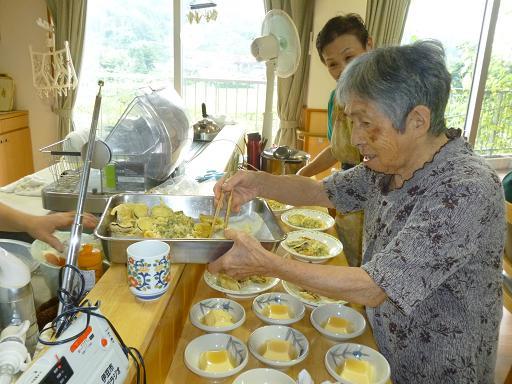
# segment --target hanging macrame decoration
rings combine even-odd
[[[68,91],[76,88],[78,81],[71,57],[68,40],[64,42],[64,48],[56,51],[55,46],[54,26],[39,18],[36,22],[37,25],[46,30],[49,34],[47,41],[48,52],[37,52],[33,51],[31,45],[29,47],[32,66],[33,84],[39,96],[44,99],[45,98],[52,99],[58,96],[66,96]]]

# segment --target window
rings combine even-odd
[[[261,130],[263,109],[264,111],[266,78],[264,63],[257,62],[250,52],[250,46],[253,39],[260,36],[261,24],[265,14],[262,0],[216,0],[217,20],[210,22],[189,22],[186,15],[190,11],[189,7],[184,7],[183,12],[182,36],[183,58],[183,97],[194,121],[201,118],[201,103],[205,103],[209,114],[218,115],[225,115],[228,119],[243,123],[251,130]]]
[[[141,2],[137,0],[89,0],[88,4],[83,56],[78,93],[73,113],[74,127],[88,129],[90,125],[95,95],[97,91],[97,81],[101,79],[106,82],[103,89],[102,108],[98,128],[107,131],[115,124],[140,88],[163,83],[172,83],[173,53],[173,44],[172,3],[168,0],[154,0]],[[99,133],[105,135],[106,131]]]
[[[174,55],[173,0],[111,0],[107,1],[89,0],[88,5],[83,57],[77,97],[73,113],[74,126],[79,129],[89,129],[98,80],[104,80],[102,107],[98,128],[100,137],[104,137],[119,119],[131,100],[144,88],[149,86],[155,88],[174,84]],[[259,0],[215,0],[217,19],[208,21],[203,15],[200,21],[194,20],[189,21],[190,5],[200,3],[196,1],[184,0],[181,4],[181,42],[183,55],[182,72],[183,83],[182,94],[192,123],[201,118],[201,102],[206,103],[208,115],[225,115],[227,119],[241,123],[253,130],[261,129],[262,117],[265,101],[265,64],[256,62],[250,52],[250,44],[255,37],[259,36],[264,13],[263,1]]]
[[[480,74],[474,73],[482,24],[486,5],[486,0],[454,0],[450,1],[436,0],[412,0],[405,27],[402,43],[406,44],[418,39],[433,38],[440,40],[445,47],[448,67],[452,75],[452,90],[446,113],[448,127],[464,128],[468,117],[468,108],[473,78]],[[512,41],[512,0],[502,0],[495,32],[491,60],[483,100],[474,108],[481,108],[474,150],[485,156],[502,155],[512,155],[512,52],[510,48]],[[464,135],[470,136],[467,128]]]

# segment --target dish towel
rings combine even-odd
[[[41,192],[42,188],[51,183],[52,181],[41,177],[35,174],[24,177],[12,183],[0,188],[0,192],[13,193],[18,195],[29,196],[41,196]]]

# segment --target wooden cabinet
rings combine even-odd
[[[311,155],[311,159],[313,159],[325,148],[330,145],[329,141],[327,138],[327,109],[316,109],[306,108],[304,111],[304,131],[300,130],[297,135],[298,147]],[[328,169],[316,175],[316,179],[321,179],[330,175],[332,170]],[[339,164],[332,168],[339,169]]]
[[[28,124],[28,111],[12,111],[14,112],[0,113],[0,187],[17,180],[22,177],[34,172],[31,140],[30,131]]]

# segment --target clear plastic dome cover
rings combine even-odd
[[[184,157],[189,150],[193,139],[193,130],[186,113],[182,99],[171,87],[159,90],[152,90],[142,95],[135,97],[111,131],[105,140],[112,152],[112,160],[119,165],[124,163],[134,165],[132,169],[139,170],[144,173],[145,180],[152,184],[159,184],[168,178],[171,174],[183,161]]]

